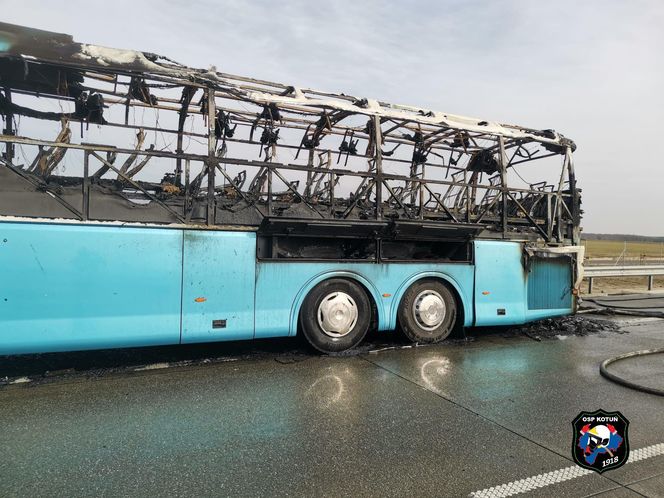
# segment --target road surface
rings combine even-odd
[[[601,360],[625,352],[664,346],[664,319],[622,318],[627,333],[606,333],[535,340],[522,334],[478,330],[470,340],[408,349],[390,334],[353,355],[323,358],[307,351],[295,341],[55,355],[0,359],[0,376],[17,383],[0,387],[0,496],[214,496],[237,495],[276,496],[506,496],[517,489],[538,496],[664,497],[664,398],[633,391],[603,379],[597,370]],[[601,474],[580,474],[571,459],[571,422],[581,410],[619,410],[629,419],[632,460],[621,468]],[[617,363],[616,370],[644,382],[664,384],[662,359]]]

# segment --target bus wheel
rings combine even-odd
[[[433,343],[441,341],[449,336],[454,326],[457,313],[456,301],[448,287],[439,281],[435,280],[423,280],[415,283],[408,289],[401,301],[398,311],[398,319],[402,330],[407,337],[414,342],[423,343]]]
[[[369,326],[371,317],[371,307],[369,299],[363,289],[357,284],[352,281],[344,279],[331,279],[320,283],[309,292],[302,305],[300,312],[300,322],[303,333],[310,344],[316,349],[325,353],[339,352],[356,346],[365,336]]]

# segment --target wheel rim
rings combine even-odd
[[[344,337],[354,329],[358,319],[358,309],[356,303],[350,295],[343,292],[334,292],[324,297],[319,306],[317,312],[318,323],[323,332],[327,335],[334,338]]]
[[[438,328],[444,321],[446,314],[446,305],[441,295],[437,292],[429,289],[421,292],[415,298],[412,311],[413,316],[418,326],[427,331],[432,331]]]

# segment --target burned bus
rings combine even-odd
[[[540,130],[223,73],[213,69],[194,69],[161,55],[74,42],[72,36],[0,23],[0,155],[0,354],[179,344],[303,335],[314,348],[327,353],[343,351],[360,343],[370,328],[382,331],[400,329],[413,342],[432,343],[446,339],[455,327],[510,325],[574,312],[584,257],[579,242],[581,209],[573,162],[574,142],[553,130]]]

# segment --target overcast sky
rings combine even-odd
[[[206,68],[213,64],[221,71],[277,81],[298,86],[324,89],[537,128],[553,128],[577,141],[576,168],[584,198],[584,231],[589,232],[630,233],[664,235],[664,9],[664,1],[443,1],[273,1],[157,1],[115,0],[111,2],[68,0],[64,2],[0,0],[3,21],[72,34],[76,41],[160,53],[188,65]]]

